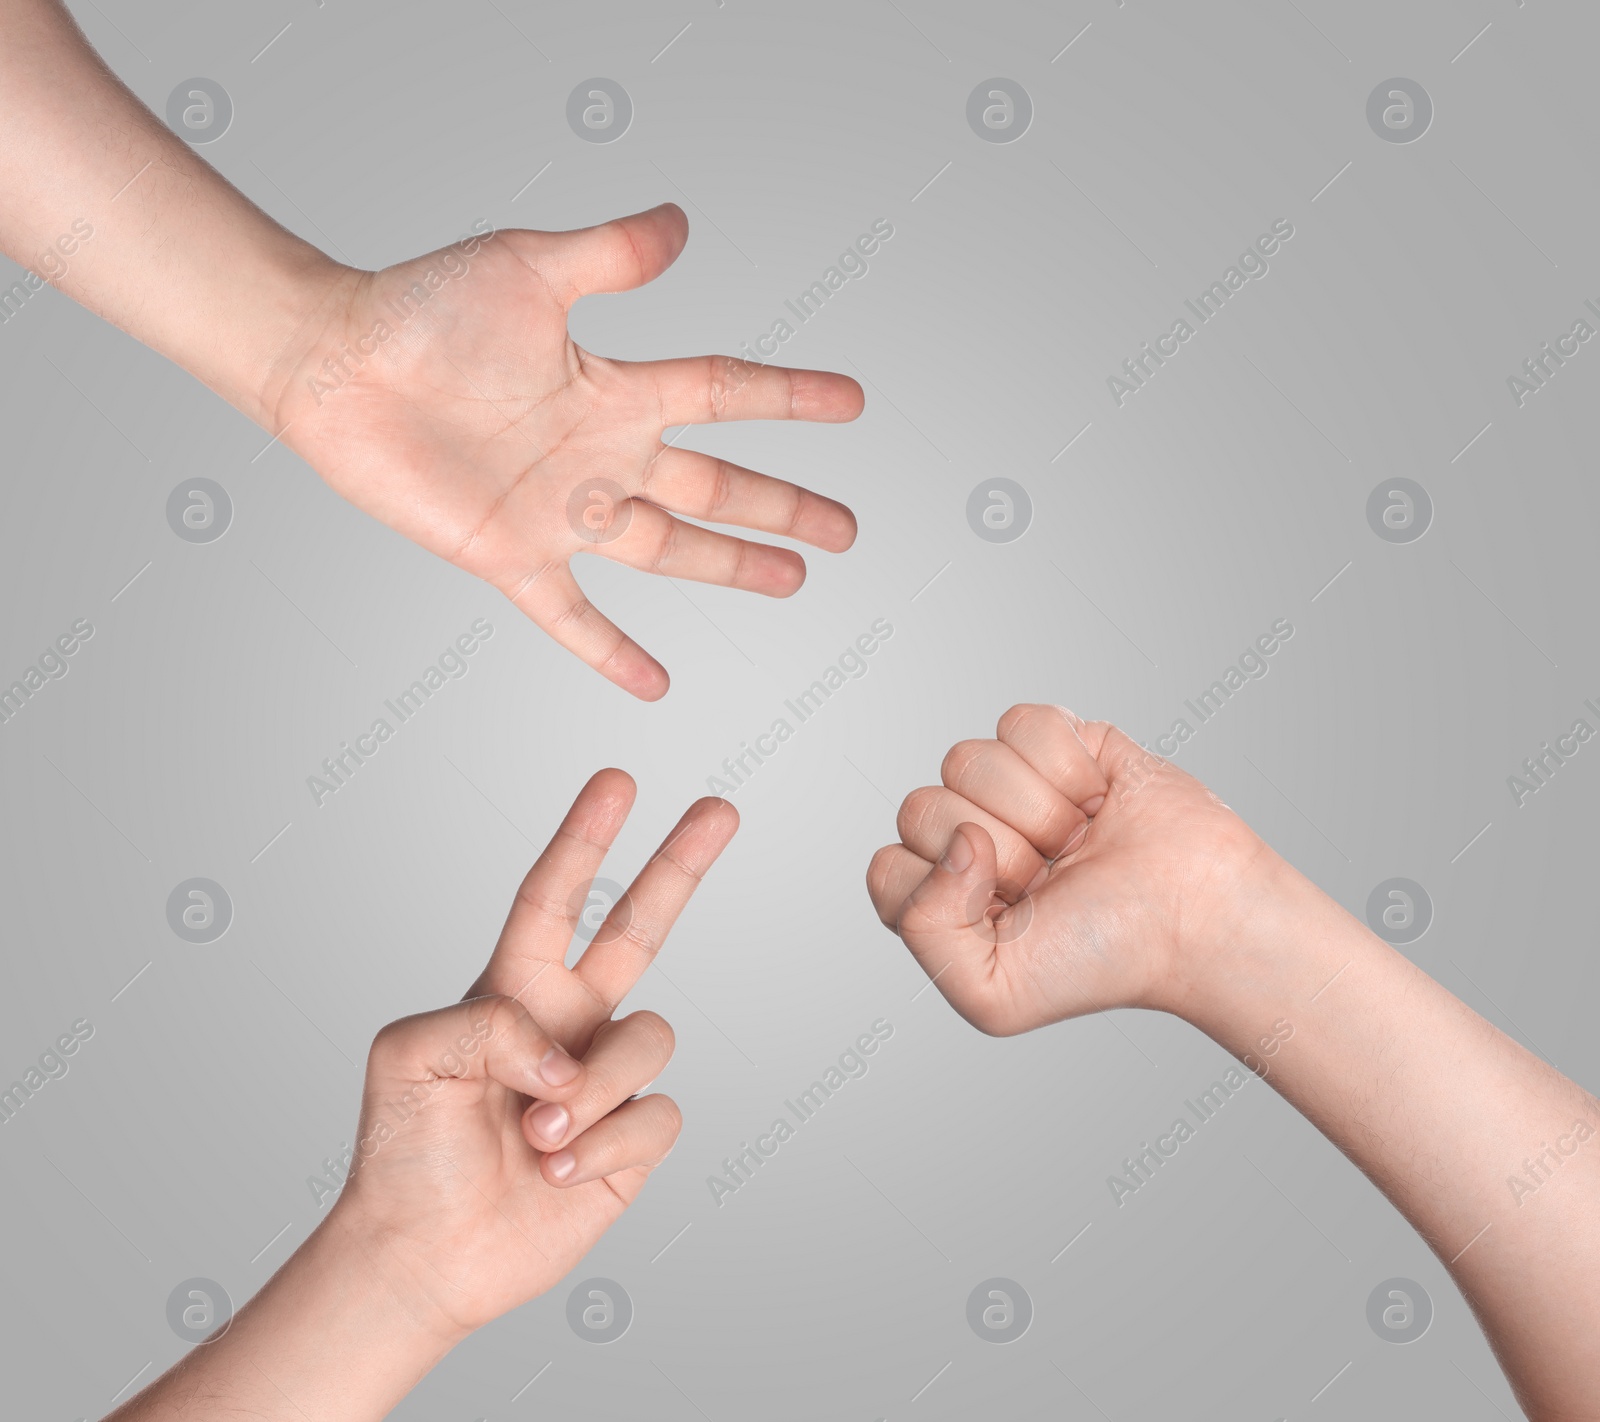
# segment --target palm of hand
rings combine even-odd
[[[603,361],[585,357],[567,335],[566,308],[504,241],[486,245],[436,293],[428,293],[422,274],[439,268],[432,257],[364,277],[336,334],[322,349],[331,349],[335,367],[313,366],[291,390],[293,399],[280,411],[295,443],[342,496],[430,551],[513,593],[518,579],[577,551],[580,542],[554,506],[593,469],[637,472],[649,458],[653,439],[638,411],[622,407],[632,394]],[[417,283],[427,298],[408,318],[396,312]],[[342,370],[337,364],[342,351],[354,352]]]
[[[567,311],[582,294],[633,288],[656,277],[675,258],[686,234],[682,214],[671,206],[578,233],[499,232],[377,273],[352,273],[271,402],[278,432],[345,498],[414,541],[493,585],[549,634],[611,680],[647,700],[666,691],[666,671],[586,600],[569,566],[573,554],[587,551],[649,571],[782,596],[797,590],[806,571],[799,554],[688,524],[675,513],[781,534],[839,552],[854,538],[854,520],[845,507],[803,489],[661,441],[668,426],[727,419],[852,419],[861,410],[860,387],[843,376],[756,366],[717,356],[630,364],[585,353],[568,336]]]

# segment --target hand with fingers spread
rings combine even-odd
[[[672,204],[578,232],[485,231],[423,257],[373,272],[333,259],[267,217],[141,103],[94,54],[60,0],[7,0],[0,86],[0,251],[44,271],[28,277],[34,291],[48,281],[182,366],[302,456],[340,495],[427,549],[491,583],[556,640],[631,694],[654,700],[667,690],[666,671],[586,600],[568,564],[585,551],[656,573],[786,597],[801,585],[806,566],[795,552],[709,530],[687,519],[737,526],[840,552],[854,541],[854,518],[839,502],[662,440],[667,428],[725,420],[849,421],[862,410],[861,387],[843,375],[760,366],[716,355],[629,363],[581,350],[568,335],[567,314],[580,296],[638,288],[663,273],[685,245],[686,217]]]
[[[636,288],[656,278],[677,258],[688,234],[683,211],[670,204],[574,233],[503,230],[379,272],[350,272],[268,377],[269,424],[345,498],[423,546],[491,583],[550,635],[619,686],[647,700],[667,690],[666,671],[586,600],[569,565],[577,553],[592,553],[649,572],[786,598],[805,580],[805,561],[789,550],[702,528],[695,519],[783,535],[835,553],[851,546],[856,522],[846,506],[786,482],[662,441],[668,427],[731,420],[849,421],[863,408],[860,387],[845,375],[755,365],[722,355],[632,363],[585,352],[567,334],[568,311],[581,296]]]
[[[1600,1417],[1600,1125],[1600,1102],[1466,1006],[1294,870],[1202,784],[1107,723],[1085,722],[1056,705],[1018,705],[1000,717],[996,739],[959,742],[943,759],[942,785],[913,791],[899,810],[899,841],[873,856],[867,884],[880,918],[898,933],[949,1002],[982,1031],[1008,1035],[1105,1008],[1144,1007],[1182,1016],[1239,1059],[1210,1083],[1210,1099],[1224,1101],[1258,1075],[1300,1110],[1383,1191],[1437,1253],[1471,1304],[1530,1418],[1559,1422]],[[1161,1183],[1162,1166],[1193,1129],[1182,1117],[1107,1182],[1118,1208]]]
[[[351,1176],[323,1224],[223,1332],[112,1414],[117,1422],[147,1422],[186,1415],[187,1399],[203,1394],[213,1413],[276,1419],[328,1416],[351,1422],[382,1418],[466,1334],[557,1284],[631,1203],[677,1138],[681,1116],[668,1096],[644,1093],[673,1055],[672,1029],[652,1011],[612,1016],[652,960],[690,897],[737,827],[737,815],[725,801],[706,798],[691,807],[600,926],[571,969],[564,965],[589,885],[633,804],[633,781],[612,769],[592,777],[522,884],[489,964],[461,1003],[391,1023],[371,1046]]]

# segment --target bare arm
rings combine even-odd
[[[849,421],[862,410],[862,390],[848,377],[708,356],[625,363],[582,350],[568,337],[567,312],[583,295],[629,290],[659,277],[688,240],[685,215],[672,203],[576,232],[487,231],[381,272],[342,266],[269,219],[158,120],[96,57],[58,0],[0,0],[0,249],[64,291],[191,372],[307,461],[337,493],[423,547],[490,583],[564,647],[631,694],[654,700],[668,689],[665,669],[587,601],[569,565],[582,552],[645,570],[784,598],[801,587],[807,567],[797,552],[701,527],[700,519],[781,535],[837,553],[854,541],[855,519],[843,505],[798,486],[662,440],[665,428],[733,419]]]
[[[308,1416],[374,1422],[386,1416],[465,1334],[428,1315],[425,1303],[398,1290],[380,1240],[361,1234],[336,1210],[215,1338],[196,1346],[176,1364],[107,1417],[106,1422],[164,1422],[178,1418],[225,1417],[264,1422],[295,1422]]]
[[[1600,1102],[1481,1017],[1279,860],[1271,906],[1171,1007],[1254,1068],[1372,1179],[1445,1263],[1479,1319],[1529,1416],[1563,1422],[1600,1417]],[[1294,1034],[1264,1058],[1260,1045],[1279,1020],[1292,1024]]]
[[[290,350],[322,304],[353,274],[286,230],[257,208],[153,115],[99,60],[64,7],[52,0],[0,0],[5,41],[0,54],[0,248],[31,271],[182,366],[259,423],[271,422],[263,398],[274,362]]]
[[[1375,1182],[1443,1260],[1472,1306],[1526,1410],[1541,1422],[1600,1418],[1600,1102],[1474,1013],[1285,863],[1204,786],[1105,723],[1085,722],[1056,706],[1017,706],[1000,719],[996,740],[960,742],[944,760],[942,784],[912,792],[899,813],[900,841],[875,855],[867,881],[876,905],[961,1014],[988,1033],[1012,1034],[1108,1006],[1149,1007],[1186,1018],[1272,1084]]]
[[[707,798],[691,806],[569,969],[565,964],[576,920],[560,907],[581,898],[631,809],[636,787],[620,770],[592,776],[519,890],[491,959],[465,1001],[387,1025],[371,1047],[351,1173],[327,1218],[235,1319],[113,1413],[107,1422],[175,1422],[179,1419],[240,1418],[260,1422],[379,1422],[452,1347],[477,1328],[557,1285],[633,1202],[678,1135],[681,1117],[669,1097],[646,1092],[672,1059],[671,1027],[653,1011],[614,1015],[738,825],[728,803]]]

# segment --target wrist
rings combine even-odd
[[[206,1399],[210,1414],[299,1422],[308,1417],[338,1417],[344,1422],[382,1422],[463,1335],[413,1307],[405,1289],[395,1285],[382,1242],[338,1206],[221,1332],[113,1414],[130,1422],[184,1415],[197,1396]]]
[[[248,279],[248,308],[240,323],[243,329],[229,332],[236,354],[230,361],[220,352],[217,378],[199,373],[206,383],[274,436],[283,433],[288,389],[310,352],[331,340],[336,344],[354,296],[367,273],[335,261],[317,249],[286,234],[258,255],[254,273]]]
[[[368,1220],[353,1199],[342,1197],[302,1248],[308,1277],[318,1281],[315,1286],[336,1296],[367,1327],[382,1328],[399,1356],[424,1361],[419,1377],[473,1331],[434,1306],[430,1293],[398,1257],[388,1233]]]
[[[1154,1006],[1180,1017],[1240,1057],[1255,1050],[1262,1036],[1272,1036],[1273,1023],[1292,1022],[1297,1009],[1303,1014],[1323,988],[1350,963],[1381,946],[1343,908],[1263,844],[1245,871],[1234,877],[1223,897],[1227,907],[1202,926]]]
[[[181,141],[145,114],[130,120],[134,140],[124,162],[140,175],[112,207],[94,215],[94,237],[59,283],[63,290],[170,359],[274,434],[272,399],[276,374],[285,359],[302,349],[361,276],[277,223],[224,181]]]

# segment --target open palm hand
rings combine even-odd
[[[685,519],[703,519],[790,538],[837,552],[854,542],[855,519],[843,505],[783,481],[662,441],[667,428],[746,418],[850,421],[863,408],[860,386],[843,375],[755,365],[721,355],[631,363],[583,351],[567,334],[567,312],[582,295],[631,289],[658,277],[680,253],[688,231],[682,210],[669,205],[575,232],[499,231],[378,272],[346,272],[304,341],[279,363],[279,382],[267,401],[278,432],[340,495],[422,546],[492,584],[551,636],[613,682],[646,700],[665,694],[665,669],[586,599],[569,565],[575,552],[594,553],[642,570],[778,596],[793,594],[805,577],[805,562],[792,551],[713,531]]]

